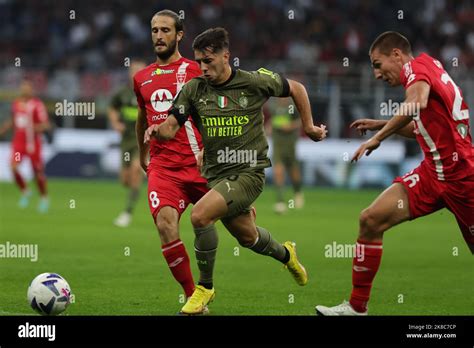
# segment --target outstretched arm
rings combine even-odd
[[[383,140],[412,123],[413,117],[417,116],[419,112],[427,107],[429,96],[430,88],[429,84],[424,81],[417,81],[406,90],[406,98],[400,108],[401,111],[386,123],[381,130],[376,133],[373,137],[359,147],[353,156],[351,161],[357,161],[366,153],[367,157],[374,150],[378,148]]]
[[[358,119],[351,124],[349,128],[354,128],[358,130],[361,135],[365,135],[367,130],[374,131],[382,129],[388,122],[388,120],[363,119],[362,119]],[[409,138],[416,138],[414,131],[415,128],[414,121],[412,121],[402,128],[397,131],[396,130],[396,134]]]
[[[327,132],[325,124],[320,126],[321,127],[314,126],[312,117],[310,101],[305,87],[300,83],[296,81],[292,80],[288,80],[289,85],[290,89],[290,94],[300,115],[303,127],[304,132],[314,141],[319,141],[323,140],[326,136]]]
[[[181,127],[176,118],[173,114],[170,114],[167,119],[167,120],[162,123],[158,125],[153,125],[149,127],[145,132],[144,137],[144,144],[148,144],[152,136],[160,140],[164,140],[164,141],[168,140],[173,139],[180,128]]]

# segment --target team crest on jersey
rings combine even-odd
[[[243,96],[240,96],[238,101],[240,106],[242,107],[240,108],[246,108],[248,105],[248,99],[245,95],[241,95]]]
[[[151,76],[166,74],[170,74],[174,72],[174,69],[167,69],[169,70],[163,69],[158,68],[152,72]]]
[[[220,108],[224,108],[228,105],[228,101],[227,97],[223,96],[218,96],[218,105]]]
[[[458,133],[460,134],[463,139],[467,136],[468,132],[467,126],[465,124],[459,123],[461,124],[458,124],[456,128],[457,128]]]

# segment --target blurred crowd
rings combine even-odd
[[[0,0],[0,59],[2,67],[14,64],[15,58],[20,57],[23,66],[46,68],[49,72],[60,68],[91,72],[113,69],[123,66],[124,58],[138,56],[153,59],[149,25],[152,14],[167,7],[185,16],[186,36],[182,46],[182,52],[190,57],[192,38],[204,29],[214,26],[225,26],[230,33],[232,54],[241,60],[284,60],[296,66],[305,66],[309,68],[320,62],[341,61],[345,56],[356,62],[367,62],[367,50],[370,43],[382,30],[397,30],[405,34],[411,41],[416,52],[427,51],[447,63],[457,57],[459,64],[469,68],[474,67],[474,9],[471,1],[425,0],[409,1],[383,0],[253,0],[235,1],[213,0],[163,0],[159,1],[143,0],[105,0],[101,1],[83,0],[43,0]]]

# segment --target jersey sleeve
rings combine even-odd
[[[406,63],[403,67],[401,75],[401,80],[403,85],[406,89],[416,82],[420,81],[424,81],[431,86],[432,84],[429,71],[426,66],[416,60]]]
[[[290,95],[290,91],[289,84],[286,78],[279,74],[271,71],[264,68],[261,68],[254,72],[255,81],[255,85],[258,90],[264,95],[268,97],[287,97]]]
[[[34,113],[34,123],[36,124],[43,123],[48,121],[48,116],[46,108],[43,102],[39,101],[38,102],[36,105]]]
[[[137,103],[140,108],[143,109],[145,108],[145,102],[139,88],[137,79],[136,78],[136,74],[133,79],[134,90],[135,96],[136,94]]]
[[[181,127],[187,120],[189,116],[193,110],[193,97],[196,93],[197,84],[195,80],[190,80],[184,85],[180,91],[176,96],[173,101],[173,105],[168,112],[169,115],[173,115],[178,121]]]

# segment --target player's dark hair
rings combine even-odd
[[[184,31],[184,23],[182,19],[180,18],[178,14],[171,10],[165,9],[166,10],[162,10],[156,13],[155,14],[153,17],[158,16],[167,16],[172,18],[173,20],[174,18],[176,32],[183,31]]]
[[[229,48],[229,35],[226,29],[220,27],[208,29],[197,36],[194,40],[192,46],[193,50],[203,51],[205,50],[209,50],[213,53],[219,52],[223,50]]]
[[[377,48],[382,54],[386,55],[390,55],[390,54],[394,48],[398,48],[405,54],[411,54],[412,52],[410,43],[406,37],[399,33],[394,31],[388,31],[379,35],[374,41],[370,47],[369,52],[369,56]]]

